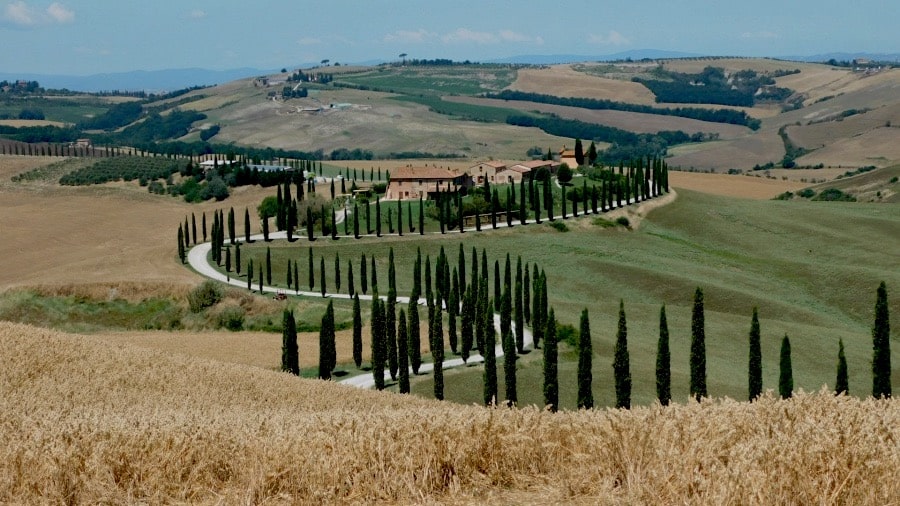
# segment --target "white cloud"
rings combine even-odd
[[[594,44],[612,46],[618,46],[631,44],[631,40],[617,31],[612,30],[607,34],[590,34],[588,37],[588,42]]]
[[[305,46],[321,44],[322,40],[317,38],[311,37],[304,37],[296,41],[298,45]]]
[[[5,23],[23,27],[34,27],[44,25],[69,23],[74,21],[75,13],[70,9],[59,3],[55,2],[51,4],[44,10],[30,5],[21,0],[17,0],[7,4],[3,10],[2,19]]]
[[[188,13],[188,17],[192,19],[202,19],[206,17],[207,13],[204,11],[200,9],[194,9]]]
[[[458,28],[458,29],[442,36],[442,40],[446,43],[461,43],[472,42],[480,44],[484,44],[495,43],[499,41],[499,37],[492,33],[488,32],[479,32],[464,28]]]
[[[75,16],[73,11],[58,3],[52,3],[47,9],[47,13],[55,22],[62,23],[68,23],[73,21]]]
[[[768,31],[762,31],[758,32],[746,32],[741,35],[742,38],[751,39],[774,39],[779,38],[779,35],[776,33]]]
[[[431,39],[437,35],[421,28],[417,30],[399,30],[388,34],[383,37],[383,42],[421,43]]]

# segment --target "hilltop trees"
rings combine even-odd
[[[875,309],[875,318],[872,331],[873,341],[873,359],[872,363],[873,383],[872,395],[876,398],[891,398],[891,370],[890,347],[890,325],[886,286],[883,280],[877,290]]]

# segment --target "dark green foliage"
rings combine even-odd
[[[837,369],[835,389],[835,395],[842,395],[840,394],[849,395],[848,369],[842,339],[839,342],[839,348]]]
[[[460,353],[464,362],[467,362],[473,345],[474,333],[475,305],[474,287],[470,285],[463,293],[462,299],[461,322],[461,345]]]
[[[792,396],[793,386],[793,382],[791,358],[791,350],[789,338],[785,335],[782,341],[780,355],[779,393],[782,399],[787,399]]]
[[[184,234],[181,223],[179,226],[177,236],[177,241],[178,255],[181,263],[185,263],[186,259],[185,243],[184,238]]]
[[[459,310],[458,291],[458,284],[454,269],[453,284],[456,288],[450,290],[449,300],[447,305],[448,317],[448,336],[451,352],[455,354],[457,353],[458,346],[457,323],[457,317]]]
[[[384,307],[376,292],[373,293],[371,316],[372,356],[372,369],[376,390],[383,390],[385,386],[384,378],[386,351],[384,320]]]
[[[320,259],[320,266],[319,270],[320,274],[320,288],[322,297],[325,297],[327,293],[326,283],[325,266],[325,259],[323,255]]]
[[[630,369],[630,361],[627,343],[627,326],[626,317],[624,309],[624,301],[620,301],[620,306],[618,324],[617,338],[614,349],[614,360],[613,365],[615,385],[616,401],[616,408],[630,409],[631,399],[631,389],[632,383]]]
[[[433,366],[434,381],[433,382],[435,399],[440,400],[444,400],[444,385],[443,364],[443,360],[439,360],[435,359]]]
[[[180,171],[185,163],[166,158],[124,156],[99,159],[92,165],[69,172],[60,178],[59,184],[64,185],[79,186],[97,184],[102,184],[119,180],[126,181],[144,180],[148,181],[163,180]],[[203,200],[200,196],[201,185],[197,184],[197,201]]]
[[[660,309],[659,330],[659,337],[657,350],[656,371],[656,382],[657,396],[661,405],[667,406],[671,399],[671,364],[669,340],[669,334],[665,308],[665,304]]]
[[[352,347],[353,359],[357,368],[360,368],[362,364],[362,349],[363,345],[362,340],[362,322],[360,301],[358,294],[354,294],[353,299],[353,320]]]
[[[290,288],[293,277],[292,266],[292,261],[289,259],[287,263],[286,281],[286,285]]]
[[[299,268],[296,260],[294,261],[293,284],[295,291],[299,293],[299,287],[300,289],[299,280]]]
[[[702,398],[707,396],[706,371],[705,331],[704,300],[702,290],[698,287],[695,292],[692,313],[692,326],[690,356],[690,395],[694,397],[698,401]]]
[[[251,291],[252,291],[252,285],[254,269],[253,262],[251,258],[248,262],[247,273],[247,289]]]
[[[406,313],[402,307],[397,318],[397,351],[399,382],[399,393],[410,393],[409,375],[408,344],[407,322]]]
[[[888,398],[892,396],[891,385],[890,329],[888,302],[885,282],[882,281],[877,290],[875,309],[875,317],[872,331],[873,341],[873,360],[872,364],[873,378],[872,396],[876,398]]]
[[[341,286],[341,272],[340,257],[339,253],[336,253],[334,261],[335,279],[335,293],[340,292]]]
[[[527,263],[524,267],[524,276],[522,289],[523,309],[523,313],[525,322],[531,324],[531,280],[528,266]]]
[[[319,343],[320,348],[319,352],[319,365],[318,378],[325,380],[329,380],[336,365],[336,352],[334,315],[333,302],[329,301],[326,311],[321,320]]]
[[[266,285],[272,285],[272,280],[271,257],[271,252],[269,247],[267,247],[265,260],[266,280]]]
[[[524,350],[524,323],[523,286],[522,262],[520,255],[517,260],[514,295],[514,311],[515,333],[515,339],[517,351],[521,354]]]
[[[348,259],[347,263],[348,275],[347,273],[348,293],[351,297],[352,296],[356,295],[354,280],[353,269],[353,264],[351,259]]]
[[[310,246],[308,254],[308,283],[310,291],[314,289],[315,282],[314,267],[313,249]]]
[[[506,283],[504,292],[501,298],[500,318],[501,336],[501,342],[504,355],[504,374],[506,390],[506,401],[508,406],[515,406],[517,402],[516,375],[516,349],[515,338],[511,328],[512,298],[510,285]]]
[[[420,235],[424,235],[425,230],[424,227],[424,204],[420,195],[419,202],[419,229]]]
[[[367,263],[366,256],[364,253],[361,255],[360,266],[360,278],[362,293],[365,295],[367,292],[368,283],[367,270]]]
[[[417,299],[410,301],[409,305],[408,322],[408,347],[410,363],[414,374],[418,374],[422,361],[421,356],[420,327],[418,307]]]
[[[556,332],[556,321],[554,311],[551,307],[546,322],[546,328],[544,337],[543,364],[544,381],[543,386],[544,399],[545,407],[555,413],[558,409],[558,358]]]
[[[396,293],[392,290],[388,292],[387,303],[385,309],[385,335],[387,359],[389,372],[392,380],[396,380],[398,368],[398,351],[396,321]]]
[[[370,258],[370,262],[371,286],[374,294],[378,289],[378,284],[377,271],[374,254]]]
[[[758,317],[758,310],[754,306],[752,316],[751,327],[749,335],[749,376],[748,380],[749,386],[749,400],[752,401],[758,398],[762,393],[763,384],[762,375],[762,365],[761,348],[760,327]]]
[[[282,325],[283,331],[282,358],[281,370],[295,375],[299,375],[299,362],[296,325],[293,312],[285,309],[283,315],[283,321]]]
[[[588,310],[585,308],[582,312],[580,322],[580,331],[578,343],[578,392],[577,405],[579,409],[592,409],[594,403],[592,391],[592,339],[589,320]]]
[[[495,331],[492,324],[485,330],[484,340],[484,344],[481,348],[482,354],[484,358],[484,390],[483,395],[485,406],[492,406],[497,404],[498,396],[498,388],[496,364],[496,356],[494,352],[496,344]],[[492,321],[493,306],[489,301],[482,317],[482,327],[484,325],[485,313]]]

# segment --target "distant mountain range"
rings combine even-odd
[[[131,91],[164,92],[196,86],[215,85],[239,79],[271,74],[278,71],[245,67],[225,70],[212,70],[197,68],[123,72],[98,74],[83,76],[40,74],[18,74],[0,71],[0,80],[23,80],[38,81],[44,88],[63,89],[88,92],[117,91]],[[640,49],[604,55],[584,55],[568,54],[546,55],[522,55],[486,60],[481,63],[546,65],[593,61],[597,62],[610,61],[702,57],[706,54],[648,49]],[[859,58],[888,62],[900,62],[900,53],[889,54],[836,52],[809,56],[781,56],[777,59],[807,62],[825,62],[830,60],[847,61]],[[363,62],[350,63],[354,65],[377,65],[386,61],[380,60],[371,60]],[[293,69],[315,67],[317,63],[305,63],[289,67]]]

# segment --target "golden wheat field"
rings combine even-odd
[[[896,402],[834,397],[830,393],[800,394],[786,402],[768,396],[753,404],[723,400],[666,407],[551,413],[533,409],[514,410],[459,406],[393,394],[364,391],[245,366],[166,354],[4,322],[0,326],[0,386],[0,501],[7,503],[178,503],[221,504],[448,503],[717,504],[887,504],[900,495],[896,472],[900,459],[900,406]]]

